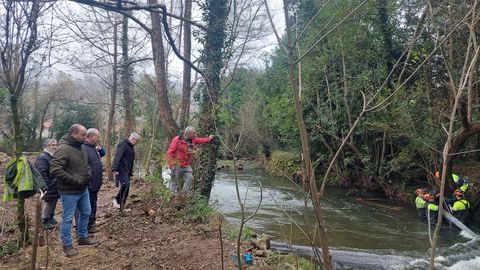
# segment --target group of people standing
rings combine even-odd
[[[100,132],[94,128],[86,129],[82,124],[73,124],[67,134],[61,138],[58,142],[54,139],[45,139],[43,152],[37,157],[35,165],[43,177],[48,187],[44,196],[44,202],[42,212],[43,225],[47,229],[53,228],[58,222],[54,219],[57,200],[61,201],[63,213],[60,228],[61,239],[63,246],[62,253],[69,258],[78,254],[73,245],[71,230],[73,220],[76,219],[77,244],[81,246],[89,246],[96,245],[97,241],[88,236],[97,232],[96,223],[98,194],[102,185],[104,167],[101,158],[105,155],[105,151],[100,145]],[[179,193],[188,194],[191,188],[193,177],[193,171],[190,164],[196,149],[196,145],[211,143],[213,139],[213,134],[206,138],[196,138],[196,129],[188,125],[180,136],[174,137],[167,152],[167,158],[169,166],[172,170],[172,175],[170,187],[174,201]],[[112,202],[114,208],[121,208],[125,205],[129,192],[135,157],[134,147],[140,140],[140,135],[135,132],[118,144],[112,164],[112,172],[115,177],[116,185],[121,187]],[[184,182],[183,187],[178,191],[181,178]]]
[[[465,193],[469,186],[467,179],[452,173],[452,179],[455,183],[456,189],[453,193],[451,198],[445,198],[446,206],[446,210],[450,212],[461,222],[467,226],[469,219],[470,204],[466,198]],[[425,188],[416,189],[416,199],[415,201],[417,212],[422,221],[427,221],[433,224],[436,224],[438,216],[439,206],[439,196],[430,194]],[[440,180],[440,173],[436,172],[435,177],[436,181]]]
[[[77,245],[82,246],[89,246],[96,245],[97,241],[88,236],[97,232],[96,221],[98,192],[101,188],[104,168],[100,157],[105,156],[105,151],[100,145],[100,132],[94,128],[86,129],[82,124],[73,124],[67,134],[58,141],[51,139],[45,140],[43,152],[37,157],[35,165],[43,177],[48,187],[44,196],[44,203],[42,211],[42,219],[45,229],[52,229],[57,222],[54,217],[57,200],[61,201],[63,213],[60,228],[61,239],[63,246],[62,253],[68,258],[78,254],[73,245],[71,230],[73,219],[76,218]],[[118,145],[113,164],[112,169],[117,181],[121,186],[116,198],[118,203],[126,203],[133,167],[134,154],[133,146],[139,141],[140,137],[137,133],[132,133],[129,138]]]
[[[45,139],[43,152],[38,156],[35,164],[48,186],[44,198],[42,213],[42,221],[45,229],[52,229],[58,222],[54,219],[57,200],[61,201],[63,211],[60,226],[60,233],[63,246],[62,253],[69,258],[78,254],[73,245],[71,231],[73,220],[76,219],[77,244],[81,246],[93,246],[98,242],[89,236],[97,232],[96,223],[98,194],[102,185],[104,167],[101,158],[105,155],[105,151],[100,145],[100,132],[94,128],[86,129],[82,124],[73,124],[67,134],[61,138],[58,142],[54,139]],[[214,138],[213,134],[206,138],[197,138],[195,128],[189,126],[178,136],[174,137],[167,152],[168,165],[172,170],[170,185],[173,201],[177,199],[177,194],[189,194],[193,180],[193,171],[190,164],[196,149],[196,145],[211,143]],[[135,132],[118,144],[112,164],[112,173],[115,177],[116,185],[121,187],[112,202],[114,208],[121,208],[125,205],[129,192],[135,157],[134,147],[140,140],[140,135]],[[184,183],[180,191],[178,189],[182,178]]]

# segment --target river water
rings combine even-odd
[[[347,196],[345,190],[334,188],[327,188],[322,204],[326,221],[330,248],[339,269],[427,269],[428,265],[430,244],[428,226],[419,220],[413,205],[396,205],[386,201],[373,201]],[[261,170],[244,170],[238,172],[238,183],[242,200],[246,201],[246,216],[250,215],[258,205],[261,196],[260,184],[263,188],[261,206],[256,216],[246,224],[257,232],[269,235],[272,240],[298,246],[308,246],[309,242],[302,231],[313,230],[313,224],[310,229],[303,226],[305,217],[314,224],[313,207],[309,204],[305,211],[303,193],[300,188],[287,179],[270,176]],[[437,255],[436,269],[480,269],[480,242],[448,225],[441,233]],[[240,212],[235,187],[235,177],[233,171],[222,171],[217,173],[214,187],[211,194],[211,204],[226,217],[229,222],[240,224]],[[479,232],[479,227],[473,227],[473,231]]]

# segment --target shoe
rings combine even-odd
[[[115,197],[112,202],[113,202],[113,207],[119,209],[120,209],[120,205],[117,201]]]
[[[50,218],[50,223],[54,224],[55,226],[58,222],[57,221],[53,216],[53,214]]]
[[[78,255],[78,252],[74,249],[72,245],[67,245],[69,246],[64,245],[62,250],[62,254],[67,257],[72,257]]]
[[[84,238],[79,238],[78,241],[77,240],[79,246],[90,246],[98,244],[98,241],[92,239],[88,237]]]
[[[44,218],[42,221],[42,223],[44,227],[44,229],[49,230],[53,229],[54,228],[54,224],[51,222],[49,218]]]
[[[98,230],[96,227],[92,227],[88,229],[88,233],[90,234],[94,234],[98,232],[99,232],[99,228]]]

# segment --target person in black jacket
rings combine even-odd
[[[86,137],[83,147],[87,155],[88,164],[91,170],[92,175],[91,180],[88,185],[89,194],[91,210],[91,213],[89,217],[88,227],[88,232],[92,234],[98,232],[96,225],[96,221],[97,203],[98,193],[100,189],[102,184],[103,172],[103,166],[101,158],[105,153],[99,145],[100,137],[100,133],[96,128],[91,128],[87,130]]]
[[[57,189],[57,180],[50,175],[50,163],[52,159],[54,153],[57,147],[57,141],[54,139],[45,139],[43,146],[44,148],[41,154],[36,158],[35,166],[41,174],[44,180],[48,187],[44,196],[44,201],[42,212],[42,222],[45,229],[52,229],[57,222],[54,218],[55,210],[57,202],[59,197]]]
[[[134,146],[137,144],[140,139],[140,135],[134,132],[130,134],[129,138],[122,141],[117,145],[115,156],[112,165],[112,170],[114,177],[115,175],[116,184],[120,185],[120,189],[117,195],[113,200],[113,204],[114,208],[123,208],[126,202],[128,196],[130,184],[130,178],[133,174],[133,168],[135,156]]]

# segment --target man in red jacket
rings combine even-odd
[[[214,137],[212,134],[207,138],[196,138],[196,131],[194,127],[188,126],[185,129],[182,135],[174,137],[167,152],[167,161],[169,166],[172,170],[172,177],[170,183],[170,189],[174,197],[176,197],[178,181],[181,176],[184,180],[184,184],[182,189],[182,193],[187,194],[190,190],[193,178],[193,171],[190,165],[192,157],[195,152],[195,148],[197,144],[204,144],[211,143]]]

